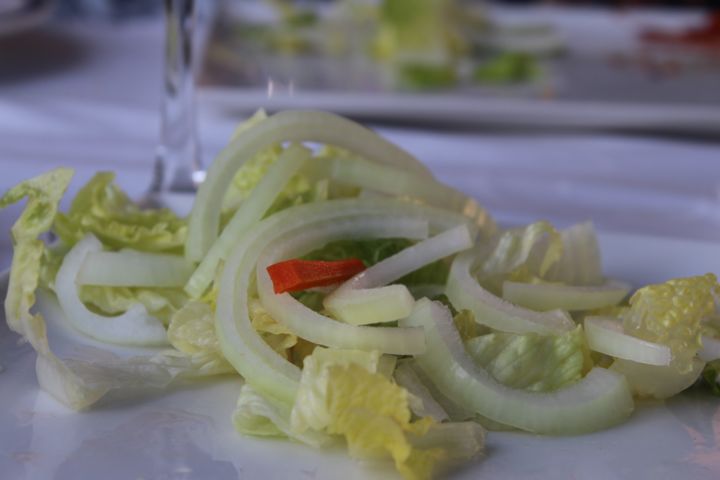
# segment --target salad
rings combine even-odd
[[[14,253],[5,307],[7,324],[37,350],[37,383],[59,401],[76,410],[88,409],[111,390],[159,388],[223,374],[241,375],[244,381],[234,412],[227,415],[240,434],[286,438],[318,448],[341,443],[353,458],[390,461],[406,479],[424,478],[482,454],[486,431],[513,429],[545,435],[575,435],[613,427],[631,416],[636,397],[668,398],[696,384],[720,394],[720,285],[712,272],[634,289],[622,281],[604,277],[594,228],[588,221],[560,231],[545,221],[512,228],[501,228],[476,201],[440,182],[413,156],[352,121],[325,112],[287,111],[268,117],[261,111],[242,124],[209,169],[187,219],[165,209],[140,209],[114,182],[113,173],[100,172],[78,191],[67,212],[58,208],[74,172],[61,167],[16,185],[0,199],[0,208],[27,198],[25,209],[12,228]]]

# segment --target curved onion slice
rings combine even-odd
[[[208,251],[218,235],[222,202],[225,194],[237,170],[249,159],[265,147],[275,144],[290,141],[308,141],[324,143],[337,146],[378,162],[390,164],[433,178],[428,170],[411,155],[369,130],[351,121],[330,113],[307,111],[286,111],[277,114],[242,132],[234,138],[213,162],[205,180],[200,187],[189,219],[188,236],[185,253],[187,258],[193,261],[200,261]]]
[[[418,198],[431,205],[459,212],[473,218],[477,217],[483,210],[476,201],[463,193],[426,176],[412,173],[401,167],[380,164],[357,157],[338,157],[330,160],[326,168],[329,177],[336,180],[384,194],[401,197],[407,196],[413,198]],[[479,219],[483,224],[490,219]]]
[[[345,323],[353,325],[364,325],[393,322],[408,316],[414,307],[415,300],[405,285],[398,284],[374,288],[344,291],[336,295],[332,293],[326,297],[323,305],[332,316]],[[333,295],[332,299],[328,301],[329,296]]]
[[[151,253],[132,250],[122,250],[117,252],[103,251],[89,252],[78,273],[76,281],[80,285],[120,286],[135,287],[182,287],[193,271],[193,265],[186,260],[183,256],[167,254]]]
[[[514,305],[494,295],[481,287],[471,275],[470,270],[475,257],[474,251],[468,251],[457,256],[453,262],[449,275],[446,290],[446,294],[454,307],[458,310],[466,309],[472,312],[477,322],[501,331],[515,333],[529,333],[550,334],[568,331],[576,326],[567,313],[559,310],[540,313]]]
[[[279,158],[271,167],[252,191],[249,197],[245,199],[234,213],[231,219],[217,239],[212,245],[185,286],[185,291],[193,298],[200,297],[208,287],[212,281],[220,261],[226,258],[233,246],[233,240],[260,221],[280,193],[296,173],[305,163],[311,154],[310,150],[298,145],[291,145],[281,153]]]
[[[77,277],[83,263],[88,255],[93,252],[98,252],[102,250],[102,243],[89,233],[67,253],[57,274],[55,284],[55,289],[59,303],[71,325],[83,333],[98,340],[109,343],[142,346],[157,346],[167,344],[167,336],[163,324],[157,319],[149,314],[143,305],[139,304],[132,307],[120,316],[108,317],[96,314],[89,310],[80,300],[77,289]]]
[[[284,210],[265,219],[239,237],[233,239],[234,247],[224,267],[217,298],[216,327],[223,355],[253,388],[292,405],[300,376],[300,370],[269,347],[252,327],[247,309],[248,291],[258,258],[268,243],[303,225],[360,215],[383,214],[428,220],[433,228],[446,229],[469,221],[459,214],[425,206],[420,206],[396,200],[378,199],[344,199],[301,205]]]
[[[627,360],[618,359],[610,366],[610,370],[622,374],[627,380],[633,394],[642,397],[650,397],[658,399],[668,398],[681,392],[695,383],[702,372],[705,364],[702,360],[692,359],[691,369],[685,373],[681,373],[673,366],[660,366],[643,364]]]
[[[415,301],[405,286],[397,285],[382,287],[426,265],[471,247],[474,243],[466,226],[460,225],[405,249],[392,256],[381,261],[348,280],[324,299],[324,307],[339,319],[347,323],[358,325],[372,323],[383,323],[397,320],[409,316]],[[377,309],[378,304],[387,308]],[[396,292],[393,298],[391,292]]]
[[[495,421],[533,432],[547,434],[574,434],[594,431],[619,423],[633,411],[633,403],[627,383],[622,375],[600,368],[593,368],[585,378],[573,385],[555,392],[537,393],[513,389],[498,383],[485,371],[476,366],[464,350],[462,341],[454,326],[449,310],[441,304],[421,298],[416,304],[416,309],[409,318],[401,321],[403,326],[424,326],[426,332],[427,352],[416,357],[416,362],[438,388],[459,404]]]
[[[584,325],[587,341],[591,350],[606,354],[615,357],[649,365],[666,366],[670,364],[672,357],[669,347],[661,344],[646,341],[625,333],[621,322],[611,317],[602,317],[590,316],[585,318]]]
[[[698,357],[702,360],[708,362],[720,359],[720,339],[715,338],[705,335],[704,334],[701,338],[702,347],[698,353]]]
[[[537,311],[546,311],[556,309],[560,309],[573,311],[593,309],[616,305],[627,295],[631,288],[628,284],[616,281],[612,281],[600,286],[582,286],[547,284],[535,284],[505,281],[503,285],[502,295],[504,299],[514,304]]]
[[[262,254],[257,265],[257,290],[264,307],[272,317],[286,326],[298,336],[317,344],[347,349],[375,350],[385,353],[410,355],[422,352],[425,348],[423,329],[411,328],[385,328],[350,325],[335,321],[308,308],[287,293],[279,294],[274,293],[271,279],[267,271],[268,266],[283,259],[301,256],[324,244],[346,238],[417,237],[423,224],[417,220],[399,218],[392,216],[378,216],[376,217],[362,217],[339,220],[319,225],[309,225],[287,233],[287,237],[273,244]]]

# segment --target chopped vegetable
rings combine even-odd
[[[331,286],[342,282],[365,270],[365,264],[359,259],[351,258],[351,259],[331,261],[292,259],[279,262],[268,266],[267,270],[273,284],[274,293],[279,293],[300,291],[316,287]]]
[[[701,347],[701,321],[715,313],[715,299],[720,297],[720,286],[715,275],[710,273],[700,276],[670,280],[663,284],[646,286],[636,291],[630,299],[631,307],[622,318],[625,331],[639,338],[649,341],[666,345],[670,348],[673,357],[670,363],[682,373],[687,373],[693,370],[693,358]]]
[[[80,190],[67,213],[57,209],[73,173],[61,168],[19,184],[0,198],[0,208],[27,198],[26,208],[11,229],[14,251],[5,308],[8,327],[24,336],[37,352],[36,372],[40,386],[72,409],[85,409],[113,390],[156,389],[210,375],[237,373],[244,380],[231,422],[243,434],[288,438],[317,448],[344,443],[355,458],[390,460],[406,479],[426,478],[453,463],[474,458],[483,451],[485,427],[495,430],[519,429],[542,434],[576,434],[607,428],[624,420],[634,410],[633,396],[666,398],[682,391],[700,379],[718,394],[720,343],[719,286],[714,273],[640,288],[623,304],[630,287],[604,278],[593,224],[584,223],[559,231],[546,221],[500,231],[486,211],[464,194],[438,182],[415,158],[353,122],[321,112],[285,112],[268,118],[262,111],[241,126],[210,169],[187,222],[168,210],[142,210],[113,183],[112,173],[99,173]],[[429,22],[430,3],[408,25]],[[387,11],[394,35],[402,33],[404,19],[396,19]],[[48,246],[40,239],[50,230],[59,240]],[[299,142],[330,142],[311,150]]]
[[[546,336],[530,333],[521,335],[498,332],[478,336],[465,343],[467,352],[479,366],[485,369],[491,376],[504,385],[514,388],[540,392],[551,391],[570,385],[580,380],[589,369],[590,364],[589,355],[582,328],[578,326],[575,330],[554,336]]]

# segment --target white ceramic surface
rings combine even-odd
[[[37,388],[34,372],[34,354],[8,331],[3,321],[0,325],[0,363],[5,369],[0,375],[0,477],[4,480],[44,479],[67,480],[102,478],[106,480],[135,479],[334,479],[397,478],[390,468],[360,466],[339,451],[320,452],[286,442],[241,437],[232,430],[229,419],[240,384],[239,379],[227,378],[137,397],[115,395],[84,414],[71,412]],[[537,479],[673,479],[708,480],[720,478],[720,399],[693,390],[664,403],[652,402],[639,405],[628,423],[603,432],[575,437],[550,438],[518,433],[489,433],[486,458],[452,473],[450,478]],[[710,271],[720,274],[720,245],[715,243],[611,233],[600,235],[607,273],[637,284]]]

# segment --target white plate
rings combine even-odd
[[[497,98],[449,93],[412,94],[408,93],[378,93],[280,90],[276,88],[270,95],[265,88],[204,87],[199,93],[200,101],[221,112],[238,117],[246,116],[259,108],[272,112],[290,109],[326,110],[362,120],[408,122],[417,125],[444,126],[491,126],[496,127],[589,130],[624,130],[642,132],[667,132],[710,135],[720,133],[720,108],[714,106],[654,103],[650,104],[592,101],[549,101],[540,99]]]
[[[102,478],[106,480],[147,479],[334,479],[397,478],[391,469],[359,466],[340,451],[320,452],[287,442],[242,437],[233,431],[229,419],[241,382],[231,378],[200,383],[194,387],[154,393],[143,398],[114,397],[86,413],[72,413],[37,388],[34,372],[34,355],[27,346],[17,344],[17,337],[9,332],[3,322],[0,326],[0,363],[6,368],[0,375],[0,475],[4,480],[39,479],[72,480]],[[551,438],[519,433],[489,433],[486,458],[453,473],[452,478],[545,479],[684,479],[707,480],[720,478],[720,400],[704,393],[690,391],[665,403],[642,403],[627,423],[606,431],[584,436]],[[720,273],[720,244],[624,234],[602,234],[600,239],[607,273],[638,284],[710,271]]]

